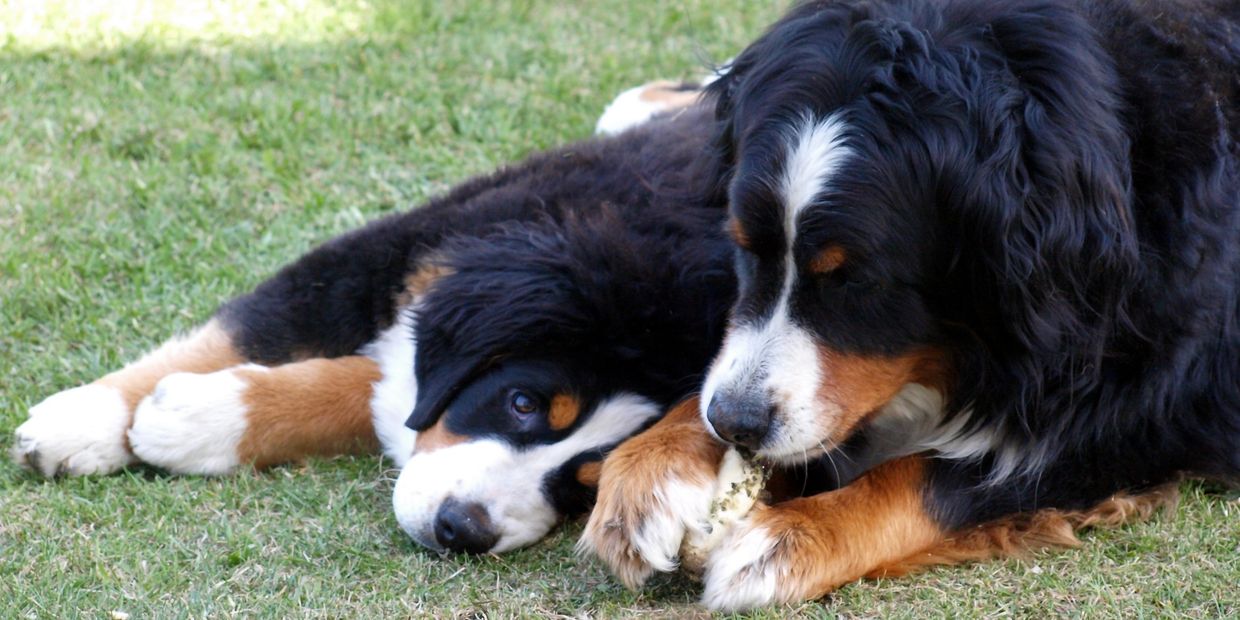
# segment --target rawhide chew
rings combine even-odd
[[[752,458],[747,458],[734,448],[729,448],[723,455],[716,480],[715,491],[706,521],[697,527],[689,527],[681,546],[681,567],[695,575],[701,572],[709,553],[721,540],[729,528],[747,514],[757,502],[765,484],[767,476],[767,470]]]

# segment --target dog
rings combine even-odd
[[[425,205],[372,223],[315,248],[252,291],[224,304],[204,326],[95,381],[48,397],[15,432],[16,460],[44,476],[106,474],[140,461],[177,474],[223,475],[250,466],[262,468],[307,457],[380,450],[401,470],[392,501],[399,524],[415,541],[438,552],[501,552],[530,544],[546,534],[561,518],[589,508],[602,454],[659,417],[668,405],[695,390],[720,341],[734,286],[721,192],[697,171],[710,137],[710,113],[681,98],[644,125],[585,142],[533,156],[525,162],[467,182]]]
[[[723,444],[735,445],[781,467],[841,470],[822,492],[758,507],[730,529],[705,562],[703,603],[712,609],[735,610],[818,597],[841,585],[927,556],[979,525],[1046,510],[1080,515],[1115,497],[1149,498],[1184,476],[1235,482],[1240,475],[1240,90],[1240,4],[1222,1],[1120,0],[845,0],[800,4],[743,52],[709,90],[717,97],[715,142],[726,181],[739,291],[722,349],[710,369],[699,401],[616,449],[603,464],[598,501],[581,542],[632,587],[657,570],[673,570],[685,527],[703,520]]]

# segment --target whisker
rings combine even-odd
[[[810,458],[806,449],[802,448],[803,458],[802,463],[801,463],[804,469],[804,474],[802,478],[802,486],[798,495],[804,497],[808,487],[810,472],[809,462]]]
[[[818,444],[820,448],[824,451],[824,455],[833,468],[837,487],[841,482],[841,478],[839,470],[831,451],[825,446],[823,441],[819,441]]]

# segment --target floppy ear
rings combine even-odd
[[[563,267],[563,238],[545,225],[536,223],[500,231],[483,238],[463,237],[445,241],[438,254],[447,272],[427,289],[416,311],[414,370],[418,388],[415,406],[405,426],[421,431],[435,424],[462,388],[489,366],[512,355],[546,346],[548,333],[575,336],[586,318],[579,316],[573,297],[577,294]]]
[[[414,409],[404,425],[416,431],[423,431],[434,425],[442,415],[455,396],[468,380],[482,366],[482,359],[470,358],[437,365],[423,373],[419,367],[415,370],[418,388]],[[421,357],[420,353],[414,356]]]
[[[956,167],[940,191],[952,194],[942,200],[961,240],[952,263],[967,278],[970,298],[996,301],[981,305],[998,315],[980,323],[999,327],[1004,342],[992,343],[1038,360],[1043,367],[1080,365],[1084,358],[1101,356],[1109,325],[1124,320],[1123,301],[1135,278],[1139,257],[1130,204],[1129,142],[1119,112],[1119,88],[1115,72],[1088,25],[1069,11],[1049,5],[992,21],[983,29],[982,42],[961,60],[979,77],[972,89],[976,152],[954,157]]]
[[[714,162],[721,168],[731,165],[735,157],[735,134],[734,99],[739,82],[743,79],[743,74],[750,62],[747,57],[742,56],[732,60],[726,67],[716,71],[726,71],[717,79],[706,87],[703,99],[713,99],[715,103],[714,117],[715,121],[710,143],[714,151]],[[712,171],[722,173],[722,170]]]
[[[831,2],[798,2],[759,37],[728,63],[720,76],[706,88],[706,99],[714,99],[717,125],[713,142],[719,159],[725,165],[733,162],[738,135],[745,130],[744,123],[750,115],[745,107],[764,100],[771,94],[779,91],[770,83],[762,83],[750,77],[780,75],[808,60],[803,57],[795,61],[786,57],[788,40],[814,37],[823,41],[831,41],[834,37],[823,34],[832,30],[843,33],[848,26],[868,14],[868,7],[863,3]],[[810,63],[819,61],[811,54]]]

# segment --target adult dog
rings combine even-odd
[[[734,288],[722,197],[700,169],[709,136],[709,112],[698,109],[651,121],[644,127],[533,156],[525,162],[468,182],[423,207],[383,219],[322,245],[250,292],[225,304],[205,326],[86,386],[53,395],[31,409],[29,419],[16,430],[15,457],[44,476],[107,474],[139,460],[180,474],[224,474],[242,467],[263,467],[311,456],[380,449],[402,470],[392,499],[399,524],[414,540],[435,551],[501,552],[541,538],[561,517],[585,510],[591,502],[603,453],[658,418],[669,404],[694,391],[718,346]],[[674,90],[661,92],[647,91],[641,112],[689,103]]]
[[[1184,476],[1236,480],[1240,469],[1240,3],[1219,1],[881,0],[807,3],[796,8],[741,54],[711,90],[718,96],[716,142],[727,179],[739,290],[725,343],[704,384],[699,416],[674,416],[615,451],[604,464],[599,499],[582,541],[630,584],[639,584],[654,570],[671,569],[684,528],[702,520],[722,439],[784,466],[818,464],[829,451],[858,478],[843,488],[758,508],[732,528],[706,562],[704,603],[716,609],[735,609],[816,597],[856,578],[917,557],[971,526],[1037,509],[1086,510],[1118,492],[1143,493]]]

